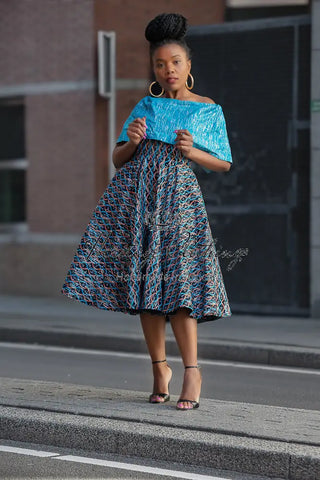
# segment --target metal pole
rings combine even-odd
[[[108,115],[109,119],[108,126],[108,166],[110,174],[110,178],[112,178],[116,171],[112,161],[112,155],[116,140],[115,136],[116,114],[116,90],[115,86],[116,76],[116,48],[115,43],[116,39],[115,32],[98,31],[98,84],[99,94],[108,100]]]
[[[115,136],[116,124],[116,90],[115,86],[116,74],[116,53],[115,32],[110,32],[110,70],[110,87],[109,110],[109,166],[110,178],[112,178],[116,171],[112,159],[112,155],[116,140]]]

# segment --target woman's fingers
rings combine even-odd
[[[129,125],[127,133],[129,134],[133,134],[136,136],[144,137],[145,133],[146,133],[146,129],[136,122]]]
[[[136,128],[142,130],[140,131],[145,131],[146,129],[146,127],[144,123],[139,119],[135,119],[129,126],[133,127],[131,128]]]
[[[145,131],[142,127],[135,125],[131,126],[129,126],[128,131],[128,132],[142,136],[144,136],[145,132]]]
[[[177,146],[192,146],[193,144],[193,138],[190,134],[190,136],[184,133],[181,133],[177,135],[176,141],[175,141]]]
[[[179,142],[176,145],[179,149],[180,147],[185,148],[185,147],[189,148],[193,146],[192,143],[188,142]]]
[[[193,138],[191,134],[188,130],[184,129],[179,129],[181,130],[176,130],[175,132],[177,135],[175,142],[175,144],[178,150],[184,155],[188,155],[190,151],[193,146]]]
[[[189,148],[193,146],[193,138],[191,134],[188,130],[184,129],[179,129],[181,130],[174,130],[177,135],[175,142],[178,149],[185,148]]]
[[[143,135],[145,134],[147,126],[146,128],[145,116],[144,118],[137,118],[131,123],[132,127],[137,128],[143,133]]]
[[[185,129],[181,129],[179,130],[175,130],[175,133],[177,133],[177,136],[184,137],[184,136],[188,137],[192,137],[191,133],[187,130]]]
[[[140,138],[140,139],[144,137],[146,133],[146,127],[147,129],[146,122],[146,117],[142,117],[144,118],[137,118],[130,123],[128,127],[127,133],[130,138],[131,134],[133,136],[137,139]]]
[[[144,128],[146,128],[146,117],[141,117],[143,118],[137,118],[131,123],[134,123],[140,125]]]

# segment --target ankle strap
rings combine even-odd
[[[165,359],[163,360],[159,361],[161,360],[156,361],[152,361],[152,364],[164,362],[167,360]]]
[[[196,366],[185,366],[185,368],[202,368],[198,365],[194,365]]]

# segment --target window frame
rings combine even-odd
[[[1,159],[0,162],[0,174],[2,170],[23,170],[27,172],[29,164],[29,160],[25,157],[23,158]],[[26,217],[24,221],[16,222],[0,222],[0,234],[6,233],[17,232],[25,232],[29,230]],[[17,96],[13,97],[0,97],[0,107],[10,105],[20,105],[25,107],[25,100],[24,96]],[[24,130],[25,128],[25,121],[24,123]]]

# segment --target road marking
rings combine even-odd
[[[71,455],[63,455],[56,453],[38,450],[14,447],[4,445],[0,445],[0,452],[14,453],[31,456],[44,457],[50,457],[59,460],[107,467],[144,473],[149,473],[153,475],[157,475],[168,476],[181,479],[192,480],[231,480],[231,477],[223,477],[211,476],[174,470],[158,468],[159,467],[150,467],[143,465],[122,462],[118,462],[94,458]]]
[[[116,351],[108,351],[102,350],[67,347],[53,346],[7,342],[0,342],[0,348],[8,348],[26,350],[36,350],[72,354],[80,354],[102,356],[109,356],[127,358],[145,359],[149,361],[151,357],[147,354]],[[320,370],[313,369],[309,369],[302,367],[289,367],[273,365],[267,365],[255,363],[250,363],[230,361],[203,359],[199,358],[199,365],[221,366],[238,368],[262,370],[291,373],[297,373],[305,375],[320,375]],[[181,358],[172,356],[166,356],[167,360],[173,363],[176,362],[182,364]]]
[[[121,469],[145,473],[149,473],[153,475],[161,475],[173,477],[182,479],[197,480],[231,480],[231,477],[222,477],[210,476],[174,470],[166,469],[155,467],[150,467],[142,465],[136,464],[118,462],[98,459],[85,457],[81,457],[70,455],[55,457],[56,459],[61,460],[69,461],[79,463],[84,463],[94,465],[104,466]]]
[[[59,455],[60,454],[45,451],[41,451],[37,450],[14,447],[4,445],[0,445],[0,451],[4,452],[13,453],[32,456],[43,457],[51,457]]]

